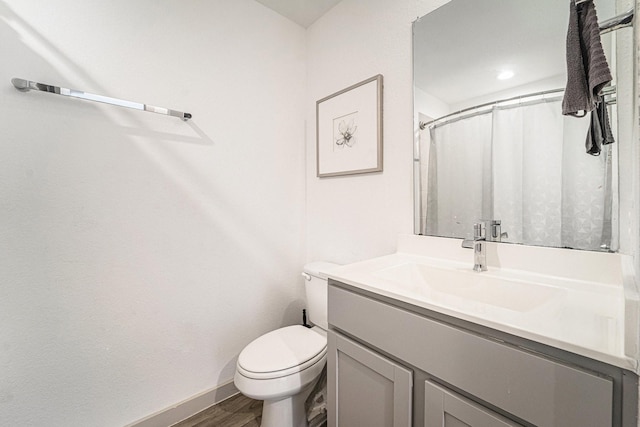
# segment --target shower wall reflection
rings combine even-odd
[[[479,219],[495,218],[502,220],[502,229],[509,234],[502,241],[527,244],[594,250],[608,250],[612,248],[612,210],[617,211],[617,192],[612,192],[611,179],[612,165],[617,161],[617,144],[605,145],[600,156],[586,155],[583,144],[571,143],[584,139],[589,121],[563,117],[560,112],[561,98],[555,97],[506,106],[496,106],[486,112],[432,126],[420,133],[421,143],[428,156],[423,156],[422,161],[427,163],[427,193],[425,234],[449,237],[468,237],[474,223]]]

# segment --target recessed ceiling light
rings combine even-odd
[[[510,70],[503,70],[502,72],[501,70],[497,76],[497,79],[502,80],[506,80],[511,78],[514,76],[514,72]]]

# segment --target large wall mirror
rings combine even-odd
[[[578,118],[562,115],[562,100],[566,83],[566,41],[569,18],[569,0],[453,0],[414,22],[414,97],[416,137],[414,147],[415,233],[456,238],[472,237],[474,222],[492,219],[502,221],[503,242],[602,251],[616,251],[624,244],[620,229],[633,206],[631,198],[631,155],[634,94],[634,57],[633,28],[621,25],[621,17],[633,14],[633,0],[595,0],[599,23],[611,27],[600,35],[613,79],[603,92],[614,143],[603,145],[598,156],[587,153],[586,143],[591,117]]]

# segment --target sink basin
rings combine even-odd
[[[496,277],[488,272],[478,273],[469,268],[443,268],[417,263],[405,263],[379,270],[373,273],[376,276],[392,282],[394,287],[399,291],[415,295],[432,298],[446,295],[473,302],[477,302],[520,312],[530,311],[564,294],[562,289],[542,285],[525,281]]]

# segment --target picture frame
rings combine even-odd
[[[328,177],[379,172],[383,171],[383,76],[379,74],[317,101],[316,106],[316,145],[317,177],[321,178]]]

